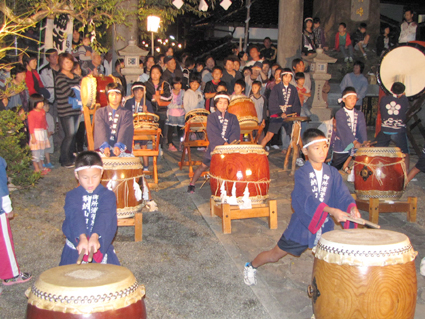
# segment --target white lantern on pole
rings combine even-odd
[[[152,56],[154,56],[154,33],[158,32],[159,27],[160,23],[160,18],[156,16],[148,16],[147,19],[147,31],[150,32],[151,32],[152,44]]]

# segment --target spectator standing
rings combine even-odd
[[[81,64],[81,68],[84,76],[86,76],[90,74],[94,76],[99,76],[104,74],[102,63],[102,58],[100,54],[98,52],[94,51],[91,55],[91,60],[89,61],[85,61]]]
[[[48,90],[44,88],[44,86],[41,80],[40,76],[36,70],[37,68],[37,58],[34,56],[25,56],[23,59],[23,63],[27,70],[25,80],[28,90],[30,96],[34,94],[41,94],[44,98],[48,99],[50,98],[50,94]]]
[[[121,72],[121,70],[124,66],[124,60],[122,59],[117,59],[115,63],[115,71],[111,74],[115,77],[119,78],[124,89],[124,96],[126,96],[127,85],[125,77]]]
[[[73,73],[74,61],[72,54],[66,53],[61,53],[59,56],[59,61],[60,71],[55,80],[56,99],[57,101],[58,116],[64,131],[64,138],[61,145],[60,152],[60,162],[63,167],[70,168],[74,167],[75,138],[79,123],[80,109],[73,109],[68,100],[69,97],[76,97],[72,87],[80,85],[81,78]]]
[[[28,104],[29,102],[29,93],[25,84],[25,80],[27,71],[24,66],[20,64],[16,64],[10,71],[11,79],[12,79],[6,86],[7,89],[14,93],[14,95],[10,96],[7,103],[4,103],[7,105],[6,108],[8,110],[21,105],[23,110],[27,113],[29,112]]]
[[[404,14],[404,21],[401,25],[400,28],[401,30],[398,43],[405,43],[411,41],[415,41],[416,39],[417,24],[413,21],[414,15],[414,11],[413,13],[412,9],[407,9]]]
[[[227,86],[227,90],[228,94],[233,94],[235,82],[240,79],[242,79],[242,75],[239,71],[235,71],[234,66],[234,62],[232,57],[229,57],[225,58],[223,63],[224,65],[223,77],[220,79],[225,82]]]
[[[355,61],[353,68],[353,72],[346,74],[340,84],[340,88],[342,93],[347,87],[354,87],[357,94],[357,101],[354,107],[358,110],[361,110],[363,99],[366,95],[368,87],[368,82],[365,76],[362,74],[364,70],[364,63],[360,61]]]
[[[45,54],[46,59],[49,63],[40,70],[40,77],[42,81],[44,86],[49,92],[50,96],[48,100],[50,106],[49,108],[49,112],[53,117],[56,121],[57,115],[56,101],[55,92],[55,79],[60,69],[58,62],[58,53],[56,49],[48,49]]]
[[[249,51],[249,55],[251,59],[251,60],[246,63],[245,66],[246,67],[252,67],[257,62],[263,62],[263,58],[262,60],[261,55],[259,48],[255,45],[254,45],[250,47]]]
[[[321,21],[319,17],[315,17],[313,20],[313,32],[315,36],[316,46],[316,48],[322,47],[321,48],[327,51],[328,49],[326,41],[324,29],[321,26]]]
[[[113,57],[112,51],[111,50],[107,52],[104,57],[103,64],[104,75],[107,76],[111,75],[113,71],[112,57]]]
[[[183,78],[183,74],[180,68],[178,67],[177,66],[177,62],[174,56],[166,56],[164,60],[164,61],[166,68],[162,75],[162,79],[168,83],[172,83],[174,78],[178,76],[181,80]]]
[[[273,43],[269,37],[265,37],[267,38],[264,38],[263,43],[264,46],[260,51],[261,54],[265,60],[271,62],[269,63],[273,63],[276,62],[277,52],[277,48],[271,44]]]
[[[304,20],[304,28],[302,38],[302,53],[307,56],[310,55],[314,54],[316,51],[316,43],[315,36],[313,30],[313,20],[310,16]]]
[[[390,25],[386,25],[381,28],[381,33],[378,37],[376,43],[376,51],[377,55],[381,57],[388,51],[394,47],[397,43],[396,39],[394,37],[391,33]]]
[[[215,59],[210,55],[205,58],[205,66],[203,70],[202,69],[201,78],[202,83],[201,86],[201,90],[204,91],[207,82],[214,80],[213,79],[213,74],[212,76],[213,69],[215,66]]]

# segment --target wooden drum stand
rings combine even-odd
[[[283,121],[288,122],[293,122],[293,124],[290,144],[287,151],[284,163],[284,171],[289,171],[288,166],[290,154],[292,150],[292,165],[290,175],[294,175],[296,164],[296,160],[298,157],[299,151],[303,146],[302,140],[300,134],[301,136],[301,122],[305,121],[309,121],[311,119],[308,117],[288,117]]]

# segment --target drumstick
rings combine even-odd
[[[78,257],[77,262],[78,265],[82,263],[83,258],[85,254],[85,250],[84,247]]]
[[[297,116],[297,115],[296,111],[295,113],[287,114],[287,117],[290,117]]]
[[[88,261],[89,263],[92,262],[94,253],[94,247],[91,247],[88,258]]]
[[[379,229],[380,227],[380,225],[376,224],[361,218],[358,218],[358,219],[350,217],[346,217],[346,220],[349,221],[359,224],[369,226],[369,227]]]
[[[234,140],[234,141],[229,144],[229,145],[238,144],[241,142],[238,140]]]

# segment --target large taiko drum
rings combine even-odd
[[[268,198],[268,193],[270,181],[270,174],[267,153],[260,145],[250,145],[244,144],[242,145],[229,145],[217,146],[211,154],[210,175],[210,184],[212,196],[215,201],[221,201],[221,189],[224,187],[228,196],[232,196],[233,188],[235,188],[238,202],[241,202],[247,188],[252,203],[261,203]]]
[[[404,155],[398,147],[367,147],[365,148],[359,148],[355,155],[354,168],[355,179],[354,184],[355,192],[358,199],[367,200],[370,198],[376,198],[384,200],[390,200],[399,199],[403,194],[405,186],[405,181],[407,180],[404,159]]]
[[[32,287],[27,291],[28,301],[26,319],[108,319],[112,318],[141,319],[146,319],[146,310],[144,302],[145,289],[143,285],[139,285],[132,272],[125,268],[120,266],[104,264],[90,264],[78,265],[74,264],[52,268],[42,273]]]
[[[96,76],[88,75],[82,79],[81,86],[81,98],[83,106],[86,107],[93,108],[97,102],[102,107],[107,106],[108,104],[106,93],[106,88],[107,84],[112,83],[121,83],[120,79],[111,75],[107,76]]]
[[[185,123],[191,125],[191,131],[194,132],[202,132],[206,131],[206,128],[207,118],[210,113],[208,110],[200,108],[196,109],[194,109],[185,114]]]
[[[128,218],[132,217],[144,207],[143,199],[139,197],[143,189],[143,166],[138,157],[103,157],[102,159],[104,170],[103,175],[101,180],[101,184],[114,192],[117,199],[117,218]]]
[[[313,250],[315,255],[312,278],[308,291],[313,303],[313,311],[316,319],[366,318],[381,319],[414,319],[417,293],[417,280],[414,260],[417,254],[413,249],[409,239],[406,235],[392,231],[384,230],[351,229],[349,230],[336,230],[323,234],[317,245]]]
[[[395,82],[402,82],[406,88],[405,93],[407,97],[416,97],[423,93],[425,89],[425,79],[423,75],[425,72],[425,42],[417,41],[414,41],[399,45],[388,52],[383,57],[379,68],[378,79],[379,83],[386,93],[392,94],[391,91],[392,84]]]
[[[243,98],[239,98],[233,99],[230,103],[228,108],[228,112],[233,114],[237,116],[240,125],[258,125],[258,118],[254,103],[250,98]]]

